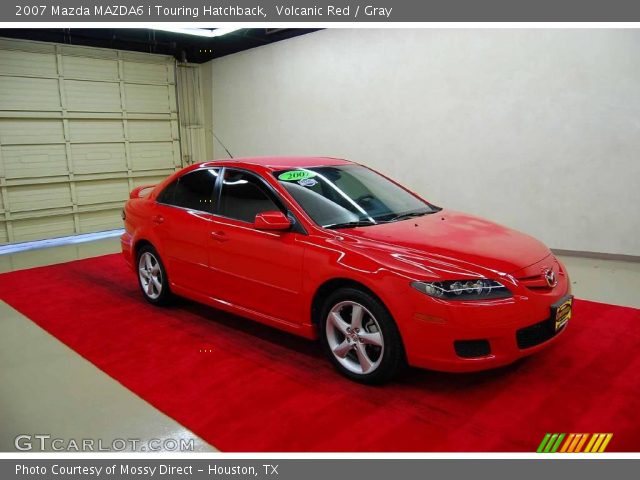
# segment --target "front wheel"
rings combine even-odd
[[[338,371],[350,379],[367,384],[380,384],[392,378],[404,363],[404,351],[399,333],[393,319],[381,302],[365,291],[353,288],[342,288],[337,290],[326,299],[322,312],[321,323],[322,341],[328,356]]]
[[[171,294],[167,275],[163,264],[156,250],[151,245],[144,245],[138,253],[138,277],[141,290],[146,300],[155,305],[165,305],[171,298]]]

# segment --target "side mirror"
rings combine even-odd
[[[291,222],[286,216],[286,215],[279,211],[269,211],[260,213],[255,216],[254,227],[259,230],[276,231],[283,231],[291,229]]]

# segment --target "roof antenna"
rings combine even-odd
[[[218,136],[217,136],[213,130],[211,130],[211,132],[220,145],[222,146],[230,158],[232,159],[234,158],[227,148],[222,142]]]

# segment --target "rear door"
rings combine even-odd
[[[211,267],[220,277],[220,282],[216,286],[214,296],[241,307],[296,325],[302,322],[302,304],[300,296],[302,281],[302,265],[305,235],[295,228],[290,231],[263,231],[255,229],[253,224],[256,214],[267,211],[279,210],[288,213],[282,201],[266,182],[253,172],[232,168],[224,168],[220,184],[220,197],[216,216],[212,226],[211,236],[214,243],[209,259]]]
[[[171,184],[159,195],[152,220],[160,243],[159,248],[161,257],[165,263],[171,283],[199,294],[210,295],[214,274],[209,268],[209,250],[211,246],[212,212],[214,208],[214,195],[216,180],[219,172],[219,168],[208,168],[187,173]]]

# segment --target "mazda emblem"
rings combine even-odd
[[[549,287],[554,287],[558,284],[556,276],[552,269],[548,268],[544,270],[544,277]]]

